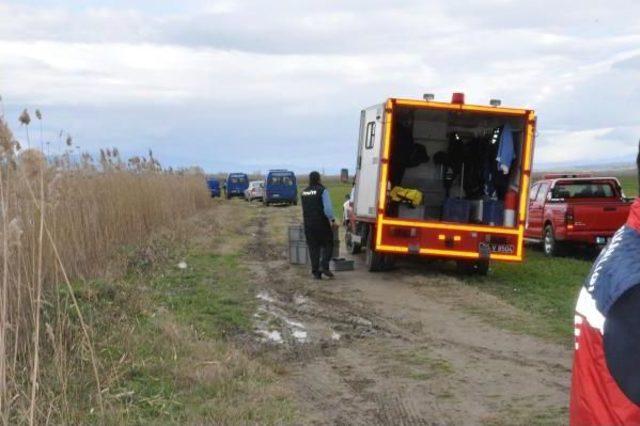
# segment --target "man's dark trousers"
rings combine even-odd
[[[305,233],[313,274],[317,274],[329,270],[329,262],[332,256],[333,250],[333,233],[327,221],[327,226],[309,227],[305,227]]]

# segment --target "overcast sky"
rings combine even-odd
[[[45,135],[55,152],[58,131],[65,128],[85,151],[115,146],[128,155],[142,154],[151,147],[164,165],[184,166],[198,164],[208,171],[263,170],[272,167],[288,167],[300,171],[324,167],[328,173],[345,166],[353,170],[360,109],[391,97],[419,97],[426,92],[436,93],[436,99],[449,99],[452,91],[465,91],[468,102],[487,104],[490,98],[501,98],[504,105],[535,108],[539,117],[535,162],[537,166],[567,163],[633,162],[640,136],[640,0],[522,1],[500,0],[470,1],[335,1],[317,0],[133,1],[119,0],[83,1],[24,0],[13,2],[0,1],[0,89],[7,117],[19,137],[24,137],[16,119],[23,107],[43,110]]]

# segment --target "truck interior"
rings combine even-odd
[[[512,227],[516,226],[517,200],[520,189],[525,123],[524,117],[520,116],[421,108],[409,106],[399,106],[394,109],[392,124],[389,169],[389,185],[391,192],[384,216],[395,218]]]

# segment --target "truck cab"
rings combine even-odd
[[[298,193],[296,178],[295,174],[291,171],[287,170],[270,170],[265,179],[263,198],[263,203],[267,206],[271,204],[282,204],[297,205]]]
[[[553,256],[570,244],[577,244],[593,246],[603,246],[626,221],[632,201],[625,197],[618,179],[614,177],[594,177],[587,174],[549,174],[532,185],[529,201],[529,211],[526,225],[525,236],[528,240],[542,243],[544,253],[549,256]]]
[[[490,261],[523,261],[523,243],[535,130],[535,112],[529,108],[503,108],[498,100],[492,100],[489,105],[466,105],[463,93],[454,93],[451,102],[440,102],[426,94],[423,100],[393,98],[361,111],[352,219],[347,222],[345,240],[349,251],[355,253],[362,249],[366,250],[366,263],[370,271],[382,271],[390,268],[397,256],[417,256],[456,260],[461,271],[487,274]]]
[[[210,192],[212,198],[219,197],[221,196],[221,192],[220,185],[219,181],[215,178],[211,177],[207,179],[207,186]]]
[[[248,188],[249,182],[248,175],[244,173],[230,173],[227,177],[225,184],[225,194],[227,199],[234,197],[244,197],[244,191]]]

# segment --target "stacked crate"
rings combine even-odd
[[[309,255],[305,237],[304,228],[302,225],[292,225],[288,227],[289,262],[292,264],[297,264],[304,265],[309,264]],[[332,258],[336,258],[339,257],[340,243],[338,229],[334,229],[334,241]]]

